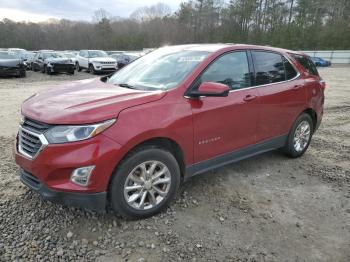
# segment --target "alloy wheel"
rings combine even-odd
[[[304,150],[308,144],[311,136],[311,129],[310,125],[308,121],[304,121],[300,122],[295,131],[294,136],[293,142],[294,148],[297,152],[300,152]]]
[[[133,169],[127,177],[125,181],[124,188],[124,197],[127,204],[131,207],[137,210],[144,210],[153,208],[157,206],[165,199],[169,192],[171,184],[171,175],[169,170],[165,164],[159,161],[148,161],[140,164]]]

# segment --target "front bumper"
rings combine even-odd
[[[18,68],[0,68],[0,76],[19,76],[21,75],[21,71],[25,70],[24,69]]]
[[[15,160],[21,169],[20,180],[27,186],[38,192],[45,199],[67,205],[72,205],[94,210],[101,210],[105,209],[106,201],[106,194],[111,176],[117,164],[123,156],[122,146],[102,134],[100,134],[95,137],[85,140],[77,142],[62,144],[51,144],[45,145],[35,158],[29,158],[18,151],[18,138],[14,151]],[[69,179],[76,168],[95,165],[95,167],[90,177],[88,186],[81,186],[74,183]]]
[[[102,72],[109,72],[116,71],[117,69],[117,65],[109,65],[93,64],[95,71]]]
[[[73,193],[63,192],[52,190],[47,187],[39,180],[35,177],[29,173],[22,169],[20,169],[20,178],[21,182],[31,189],[35,191],[40,194],[43,199],[52,202],[64,205],[78,207],[95,211],[100,212],[104,212],[106,208],[107,198],[107,193],[105,192],[85,194],[79,193]]]
[[[51,67],[50,65],[51,72],[55,73],[66,72],[71,72],[75,70],[75,65],[73,64],[51,64]]]

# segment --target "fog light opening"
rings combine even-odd
[[[71,176],[70,180],[74,183],[81,186],[86,186],[89,184],[89,180],[93,170],[95,166],[88,166],[84,167],[81,167],[74,170]]]

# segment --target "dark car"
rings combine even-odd
[[[136,54],[130,53],[123,53],[119,54],[113,54],[109,56],[117,60],[118,69],[119,69],[123,67],[133,61],[141,57],[141,55],[134,53]]]
[[[0,51],[0,76],[10,76],[25,77],[26,75],[25,66],[22,59],[16,58],[16,56],[10,54],[5,51]]]
[[[55,73],[59,73],[66,72],[64,73],[74,74],[75,66],[74,62],[70,58],[64,57],[60,54],[56,52],[52,51],[41,51],[36,54],[36,55],[32,63],[31,67],[33,71],[40,71],[43,73],[51,74]]]
[[[331,65],[331,62],[323,59],[319,57],[311,57],[312,60],[316,66],[325,67],[327,67]]]

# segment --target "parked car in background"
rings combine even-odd
[[[107,53],[105,51],[99,50],[81,50],[77,56],[77,67],[79,72],[83,69],[87,69],[90,73],[94,74],[102,72],[112,72],[117,70],[117,63],[115,59],[111,57],[109,57]]]
[[[61,54],[63,57],[67,57],[67,58],[71,59],[74,64],[76,69],[77,69],[77,59],[76,54],[75,54],[71,52],[61,52]]]
[[[31,65],[34,60],[34,58],[37,52],[29,51],[25,54],[24,64],[25,64],[27,70],[31,69]]]
[[[6,51],[0,51],[0,76],[8,76],[25,77],[26,75],[26,69],[22,59],[18,58],[14,55],[10,54]]]
[[[46,199],[68,205],[74,205],[96,210],[105,210],[107,204],[124,217],[142,218],[151,216],[166,208],[176,194],[181,180],[185,181],[191,177],[209,170],[275,149],[281,149],[292,158],[301,157],[306,151],[313,135],[322,121],[325,84],[308,56],[293,51],[263,46],[219,44],[172,46],[161,48],[142,57],[110,76],[79,81],[41,92],[24,102],[21,109],[23,115],[18,135],[15,152],[16,163],[20,166],[20,179],[28,187],[38,192]]]
[[[326,67],[331,66],[331,62],[323,59],[319,57],[311,57],[311,59],[314,63],[317,66],[322,67]]]
[[[66,72],[64,73],[74,74],[75,66],[75,65],[71,59],[63,56],[59,53],[54,51],[39,51],[35,56],[34,60],[32,64],[32,70],[35,71],[39,71],[39,70],[43,73],[52,74]]]
[[[24,60],[26,59],[27,50],[18,48],[9,48],[8,51],[8,53],[13,55],[18,58]]]
[[[118,70],[119,69],[123,67],[133,61],[137,59],[142,56],[138,53],[131,53],[123,52],[125,53],[117,54],[113,54],[109,56],[113,58],[117,61]]]
[[[121,54],[125,51],[106,51],[106,53],[110,56],[116,54]]]

